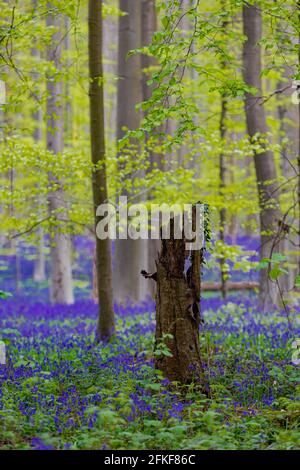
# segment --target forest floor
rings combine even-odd
[[[183,390],[176,386],[171,387],[153,367],[153,350],[155,322],[153,304],[145,304],[138,308],[129,307],[118,310],[117,333],[114,341],[107,345],[95,345],[96,308],[92,301],[80,300],[72,307],[54,307],[28,299],[13,297],[0,302],[1,335],[7,345],[8,363],[0,368],[0,449],[250,449],[300,449],[300,403],[299,366],[292,364],[293,340],[300,337],[300,323],[293,317],[293,332],[289,330],[286,314],[278,312],[263,316],[258,310],[254,300],[246,299],[237,301],[233,299],[224,303],[217,299],[206,299],[203,303],[205,325],[201,332],[201,344],[206,373],[211,387],[212,396],[209,400],[191,386]]]

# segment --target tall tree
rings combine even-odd
[[[89,64],[90,86],[89,92],[90,102],[90,131],[92,162],[94,166],[92,177],[93,200],[95,220],[97,226],[98,220],[96,213],[98,206],[107,201],[108,194],[107,187],[107,181],[105,159],[105,140],[104,107],[103,68],[102,43],[103,30],[102,9],[102,0],[89,0],[89,11],[88,15],[89,35]],[[96,237],[96,274],[99,305],[98,339],[109,339],[113,334],[115,325],[114,318],[112,280],[111,251],[111,243],[109,239],[102,240]]]
[[[245,96],[245,108],[248,134],[252,140],[257,135],[264,135],[268,132],[266,120],[264,105],[261,98],[262,94],[262,83],[261,79],[262,65],[260,41],[262,37],[262,18],[260,8],[256,5],[243,4],[243,27],[246,38],[243,51],[243,74],[245,83],[257,90],[257,95],[247,92]],[[258,152],[254,152],[254,160],[259,199],[260,213],[260,259],[269,258],[276,249],[276,234],[278,230],[278,223],[280,219],[279,200],[276,184],[277,177],[274,156],[271,150],[265,148]],[[278,298],[278,289],[276,284],[269,279],[269,272],[267,268],[260,271],[260,302],[264,310],[266,310],[276,303]]]
[[[226,186],[226,173],[227,171],[225,157],[223,149],[224,141],[226,134],[227,101],[226,93],[222,92],[221,97],[220,130],[221,150],[219,157],[219,175],[220,179],[219,186],[219,190],[221,198],[224,197],[224,189]],[[221,282],[221,287],[222,297],[226,299],[226,273],[224,247],[225,241],[226,219],[226,212],[225,205],[222,201],[222,206],[220,210],[220,240],[222,243],[222,251],[220,260]],[[226,36],[227,25],[228,27],[228,22],[227,18],[222,21],[222,34]],[[226,61],[222,57],[220,64],[221,69],[225,71],[226,67]],[[224,2],[222,2],[223,7],[225,8]]]
[[[139,127],[141,115],[136,111],[135,106],[142,101],[141,62],[141,57],[138,53],[128,58],[128,52],[141,47],[141,2],[133,2],[130,0],[119,0],[119,9],[126,14],[119,17],[119,23],[118,79],[117,105],[117,139],[124,137],[124,128],[131,130],[135,129]],[[146,266],[147,260],[147,244],[145,240],[118,239],[116,242],[115,254],[114,287],[116,299],[120,302],[126,301],[127,298],[133,301],[138,301],[143,299],[146,295],[147,289],[140,276],[140,271]],[[124,190],[123,195],[127,195],[130,199],[131,194]],[[134,202],[139,202],[136,197]],[[118,167],[122,170],[122,164]],[[131,175],[125,176],[130,179]]]
[[[103,62],[104,74],[110,82],[110,87],[107,87],[105,94],[105,104],[106,126],[106,134],[107,138],[110,142],[114,142],[116,139],[117,117],[117,107],[116,84],[112,87],[112,83],[115,83],[115,78],[117,75],[118,51],[118,43],[116,39],[118,36],[118,17],[114,17],[108,14],[103,20]],[[117,6],[118,0],[114,0],[113,4]]]
[[[291,81],[291,67],[285,66],[282,79],[277,84],[277,90],[285,90],[277,96],[277,114],[279,121],[279,140],[281,156],[280,161],[281,177],[285,178],[286,184],[282,188],[282,194],[286,194],[287,199],[291,189],[290,183],[295,174],[298,150],[298,139],[299,119],[298,106],[290,106],[291,98],[291,90],[286,83]],[[295,246],[298,242],[294,233],[290,233],[285,242],[285,252],[289,265],[288,273],[282,276],[282,285],[285,291],[292,293],[295,277],[298,271],[297,263],[294,257]]]
[[[72,280],[72,266],[70,236],[62,231],[63,229],[65,210],[65,198],[63,182],[50,173],[49,176],[49,181],[52,188],[48,198],[49,214],[59,223],[59,227],[52,227],[50,236],[51,240],[51,299],[52,303],[70,304],[74,302]],[[48,47],[47,54],[48,63],[54,66],[54,71],[49,73],[47,79],[47,149],[59,158],[63,150],[64,144],[63,136],[64,132],[63,105],[63,84],[61,66],[61,59],[62,37],[61,31],[62,23],[62,18],[57,11],[54,11],[53,4],[48,3],[49,11],[47,18],[47,27],[52,28],[53,32],[51,42]]]
[[[142,17],[141,28],[141,42],[143,47],[150,45],[152,40],[153,36],[157,29],[157,16],[155,6],[155,0],[142,0],[142,8],[141,13]],[[150,98],[152,91],[152,87],[148,86],[147,82],[151,76],[150,68],[155,66],[156,62],[155,58],[149,54],[142,54],[141,58],[143,71],[142,78],[142,87],[143,99],[146,100]]]
[[[37,236],[36,257],[34,265],[33,279],[37,282],[42,282],[46,280],[46,271],[44,233],[43,227],[40,226],[37,231]],[[43,119],[43,111],[41,103],[35,103],[35,109],[33,113],[34,127],[33,137],[35,142],[41,144],[43,139],[42,123]],[[35,44],[30,51],[35,62],[39,61],[40,55],[38,49]],[[38,6],[38,0],[33,0],[32,5],[35,11]],[[42,202],[41,197],[37,197],[38,210]],[[33,77],[37,80],[39,75],[34,71]],[[37,65],[36,63],[34,67]]]
[[[3,123],[0,123],[1,130],[4,142],[7,142],[8,138],[13,134],[15,124],[14,121],[14,115],[11,111],[11,104],[9,100],[10,90],[9,84],[10,70],[5,59],[0,70],[3,72],[4,85],[5,103],[2,116],[1,116]],[[15,256],[15,288],[16,292],[20,292],[22,288],[22,276],[20,252],[18,239],[13,237],[16,235],[15,230],[12,230],[9,234],[8,245],[14,254]],[[7,175],[8,183],[11,199],[9,203],[9,215],[12,219],[15,215],[15,206],[13,200],[13,194],[15,190],[15,182],[17,178],[16,171],[13,165],[9,167]],[[4,21],[10,23],[12,8],[9,12],[9,16],[7,17],[7,11],[4,12]],[[9,0],[4,0],[4,4],[10,9]],[[6,50],[3,54],[7,54]]]
[[[155,0],[142,0],[142,13],[141,32],[142,36],[141,39],[143,48],[150,45],[154,34],[157,30],[157,16],[155,4]],[[147,101],[151,96],[153,90],[153,86],[149,86],[147,82],[152,77],[152,69],[156,64],[155,58],[148,53],[144,53],[141,57],[142,65],[142,89],[143,101]],[[160,249],[160,240],[149,240],[148,241],[148,257],[147,268],[151,273],[156,269],[155,260]],[[150,172],[155,168],[163,169],[163,156],[159,154],[151,149],[149,149],[149,170]],[[155,287],[153,283],[152,284],[148,283],[149,286],[153,297],[155,293]],[[162,127],[159,131],[163,131]],[[148,197],[151,198],[151,193]]]
[[[298,195],[297,193],[298,199],[298,245],[300,248],[300,101],[299,99],[298,108],[298,146],[297,159],[298,181]],[[297,60],[298,76],[300,72],[300,0],[298,0],[297,3],[297,10],[298,14],[297,23],[296,29],[298,26],[298,62]],[[298,273],[300,273],[300,254],[298,257]]]
[[[65,108],[64,110],[65,132],[68,144],[69,146],[73,137],[73,129],[72,108],[70,80],[67,75],[65,82],[65,90],[64,88],[65,96]],[[66,54],[66,59],[65,66],[66,70],[69,70],[71,66],[70,54],[71,50],[71,33],[72,25],[70,16],[65,15],[64,20],[65,31],[64,46],[64,50]]]

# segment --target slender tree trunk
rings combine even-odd
[[[238,215],[237,213],[230,210],[227,224],[228,228],[228,234],[230,238],[232,246],[233,245],[235,245],[237,241],[238,227]],[[235,158],[233,154],[232,153],[229,157],[228,162],[228,178],[230,186],[234,185],[235,181],[235,164],[236,166]],[[231,137],[234,141],[235,137],[235,134],[231,134]]]
[[[262,94],[261,71],[262,71],[261,60],[261,49],[259,43],[262,36],[262,21],[260,9],[255,5],[243,5],[243,17],[244,33],[247,39],[244,45],[243,56],[243,73],[245,83],[257,89],[257,97],[247,92],[245,99],[245,106],[247,126],[248,133],[251,139],[257,134],[265,135],[267,132],[266,120],[264,106],[259,98]],[[278,223],[280,216],[278,193],[276,186],[277,177],[273,153],[266,149],[262,152],[254,153],[254,159],[259,198],[260,212],[260,226],[261,242],[260,255],[261,259],[268,258],[277,250],[276,241],[276,234],[278,230]],[[269,309],[273,305],[278,303],[278,290],[276,284],[270,281],[267,268],[260,271],[260,302],[263,310]]]
[[[224,245],[225,247],[226,214],[225,201],[224,194],[224,190],[226,186],[226,172],[227,172],[224,152],[223,149],[223,145],[225,144],[226,130],[227,105],[227,99],[226,94],[222,93],[221,96],[220,130],[221,147],[222,149],[219,156],[219,191],[222,203],[222,206],[220,210],[220,231],[219,235],[222,245],[222,249],[220,261],[221,285],[222,298],[225,299],[227,295],[226,282],[226,263]],[[222,34],[226,37],[228,22],[225,18],[222,24]],[[227,66],[226,61],[222,58],[220,65],[222,70],[225,71]],[[226,12],[226,5],[222,2],[223,7]]]
[[[219,190],[221,198],[224,198],[224,189],[226,185],[226,172],[225,157],[222,149],[219,156],[219,173],[220,181]],[[220,136],[222,144],[223,145],[226,132],[225,120],[226,118],[227,106],[226,97],[222,95],[221,100],[221,105],[220,128]],[[222,249],[220,261],[221,283],[222,288],[221,289],[223,299],[225,299],[227,294],[226,287],[226,272],[225,265],[226,261],[225,259],[224,250]],[[219,236],[223,248],[225,244],[226,215],[226,210],[223,204],[220,210],[220,231]]]
[[[46,266],[45,257],[44,236],[44,232],[43,227],[40,226],[37,231],[36,260],[35,258],[34,267],[33,278],[35,282],[42,282],[46,280]],[[33,114],[34,126],[33,138],[36,143],[42,143],[43,137],[42,126],[43,116],[42,105],[40,104]],[[37,48],[34,46],[31,51],[32,56],[37,63],[40,55]],[[41,197],[37,196],[38,211],[40,211],[40,207],[42,203]],[[35,10],[38,5],[38,0],[33,0],[33,6]],[[38,75],[34,73],[34,78],[38,79]]]
[[[298,179],[298,245],[300,250],[300,101],[299,99],[298,110],[298,148],[297,159]],[[297,2],[298,14],[298,32],[299,30],[298,37],[298,72],[299,74],[300,66],[300,1]],[[298,256],[298,273],[300,273],[300,256]]]
[[[8,245],[9,247],[15,255],[15,289],[18,294],[22,288],[21,263],[18,244],[18,240],[15,238],[10,238],[15,235],[15,231],[13,229],[8,235]],[[6,101],[2,114],[3,126],[1,126],[1,130],[3,134],[4,143],[11,134],[13,129],[13,116],[10,110],[8,102]],[[9,205],[9,217],[13,218],[15,210],[13,200],[13,195],[15,183],[16,174],[15,169],[12,167],[8,170],[7,175],[8,183],[10,188],[11,196],[11,202]],[[6,98],[8,101],[9,92],[9,88],[7,80],[9,76],[9,68],[7,65],[3,65],[2,68],[3,78],[5,82],[5,90]],[[4,14],[6,21],[10,21],[11,13],[10,11],[8,17]],[[9,0],[4,0],[4,3],[9,6]]]
[[[56,28],[53,34],[51,44],[48,48],[47,54],[49,63],[55,65],[56,71],[54,75],[48,77],[47,84],[47,147],[48,151],[53,152],[59,159],[59,155],[63,150],[63,134],[64,130],[63,107],[63,85],[61,75],[61,48],[62,38],[60,33],[61,23],[61,16],[54,13],[49,13],[47,20],[47,26]],[[50,233],[51,247],[51,299],[52,303],[71,304],[74,302],[72,282],[72,268],[70,236],[66,233],[62,233],[63,226],[61,222],[59,227],[52,228]],[[52,190],[48,197],[49,214],[55,218],[58,222],[61,217],[61,210],[65,210],[65,198],[63,186],[63,182],[54,177],[50,172],[49,177],[50,184],[56,187]],[[54,5],[49,4],[50,9]]]
[[[180,3],[180,8],[182,13],[182,18],[180,22],[180,36],[185,38],[188,41],[190,37],[191,31],[194,26],[189,17],[187,13],[193,6],[193,0],[182,0]],[[177,152],[177,164],[178,168],[187,168],[190,166],[187,160],[187,154],[190,152],[185,142],[183,141],[180,146]],[[179,74],[183,73],[183,76],[188,76],[191,81],[192,79],[192,72],[189,68],[185,68],[185,70],[181,67]],[[190,54],[192,51],[192,46],[190,46]]]
[[[119,5],[120,10],[127,13],[119,18],[119,36],[118,69],[117,120],[117,139],[124,137],[124,127],[131,130],[139,127],[141,115],[135,109],[136,104],[142,101],[141,64],[141,57],[137,54],[128,58],[128,52],[141,46],[141,2],[132,2],[132,0],[120,0]],[[147,253],[147,240],[116,239],[115,248],[114,289],[117,302],[124,302],[128,300],[135,302],[142,300],[147,296],[148,290],[139,275],[142,267],[146,265]],[[132,195],[123,190],[123,195],[129,197]],[[141,202],[139,198],[135,197],[134,203]],[[120,170],[124,169],[120,163]],[[131,174],[126,177],[131,179]]]
[[[45,251],[44,236],[44,232],[42,227],[40,227],[37,234],[38,236],[36,250],[36,257],[34,265],[34,270],[33,277],[34,281],[39,283],[45,281],[46,279],[46,266]]]
[[[19,248],[19,244],[17,238],[10,238],[15,235],[15,231],[13,229],[9,235],[8,245],[9,247],[15,255],[15,289],[18,294],[22,288],[21,263]],[[9,105],[7,100],[3,113],[3,137],[5,142],[8,137],[12,134],[13,128],[13,115],[11,114]],[[15,209],[13,200],[13,196],[15,184],[16,174],[15,168],[11,167],[8,171],[7,177],[9,184],[11,196],[11,201],[9,205],[9,215],[11,219],[14,215]],[[9,66],[4,65],[2,69],[4,76],[6,92],[6,98],[8,101],[9,92],[9,88],[7,80],[9,76]],[[9,0],[4,0],[4,3],[9,6]]]
[[[105,61],[103,65],[104,71],[104,75],[107,76],[109,81],[112,82],[117,75],[118,51],[118,18],[117,18],[110,15],[103,19],[103,48]],[[117,97],[114,89],[107,89],[105,93],[105,104],[106,126],[107,137],[110,142],[116,141],[117,115]],[[115,4],[119,3],[115,0],[114,0]]]
[[[97,166],[92,175],[93,202],[94,206],[95,224],[97,226],[98,220],[96,213],[98,206],[106,202],[108,197],[105,158],[105,136],[104,113],[104,102],[102,40],[103,33],[102,28],[102,0],[89,0],[89,14],[88,18],[89,30],[89,63],[90,85],[89,93],[90,101],[90,130],[92,161],[93,165]],[[111,253],[111,243],[109,239],[101,240],[96,236],[96,272],[99,306],[98,339],[106,340],[110,338],[114,332],[115,325],[113,303],[112,276]]]
[[[72,120],[72,110],[71,91],[69,77],[66,78],[65,85],[65,108],[64,112],[65,118],[65,132],[67,145],[71,147],[73,135]],[[66,62],[66,66],[68,70],[71,65],[71,63],[69,55],[71,50],[71,35],[70,33],[72,25],[71,24],[71,20],[69,16],[65,16],[64,21],[66,34],[64,42],[64,49],[67,55]]]
[[[155,7],[155,0],[142,0],[142,9],[141,13],[142,17],[141,28],[141,38],[142,46],[147,46],[151,44],[153,35],[157,30],[157,17]],[[155,58],[150,56],[144,53],[141,57],[143,73],[142,78],[142,85],[143,99],[147,100],[151,97],[152,91],[152,87],[147,85],[147,81],[151,78],[152,73],[149,73],[149,68],[155,66],[156,62]]]

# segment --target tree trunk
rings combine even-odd
[[[226,273],[225,264],[226,262],[224,252],[225,239],[226,219],[226,211],[224,201],[222,200],[222,206],[220,210],[220,232],[219,234],[223,249],[221,254],[220,261],[221,284],[222,288],[221,290],[223,299],[225,299],[227,294],[226,283]],[[219,191],[221,198],[224,199],[224,189],[226,185],[226,170],[225,159],[223,150],[221,150],[219,157],[219,174],[220,178],[219,187]],[[226,117],[227,107],[226,97],[222,95],[221,100],[220,132],[221,144],[223,145],[226,132],[225,121]]]
[[[281,171],[281,175],[286,181],[295,176],[295,171],[298,152],[298,135],[299,123],[298,106],[290,106],[292,89],[288,89],[278,95],[278,104],[277,108],[279,123],[279,142],[281,154],[280,163]],[[298,242],[297,238],[294,233],[290,233],[285,242],[285,254],[289,264],[288,273],[281,277],[282,288],[288,293],[291,300],[293,296],[293,290],[295,278],[298,272],[297,262],[295,259],[295,246]],[[287,65],[284,69],[284,76],[289,82],[291,79],[291,70]],[[289,184],[285,184],[282,189],[282,194],[288,195],[291,189]],[[287,86],[287,81],[279,81],[277,85],[277,89],[282,89]]]
[[[117,119],[117,139],[124,137],[124,127],[131,130],[139,127],[141,115],[135,109],[136,104],[142,101],[141,64],[141,58],[138,54],[128,57],[128,52],[141,46],[141,3],[130,0],[120,0],[119,5],[120,10],[127,13],[125,16],[119,17],[119,37],[118,70]],[[147,295],[148,290],[138,274],[146,264],[147,256],[147,240],[117,239],[115,245],[114,288],[116,300],[120,303],[125,302],[128,300],[135,302],[144,300]],[[124,191],[122,195],[131,196],[128,192]],[[137,196],[134,202],[141,202]],[[126,175],[129,180],[131,175]],[[140,176],[136,173],[135,177]],[[122,164],[119,169],[122,170]]]
[[[142,46],[146,47],[150,45],[154,34],[157,30],[157,16],[155,6],[155,0],[142,0],[142,22],[141,26],[142,36]],[[143,54],[141,58],[142,64],[142,85],[143,101],[147,101],[151,97],[153,86],[148,86],[147,81],[152,77],[151,67],[156,66],[156,59],[147,54]],[[148,260],[147,269],[151,272],[155,270],[155,260],[160,249],[160,241],[149,239],[147,252],[148,256]],[[149,152],[149,158],[150,162],[149,169],[150,173],[155,167],[163,171],[163,156],[151,150]],[[153,298],[155,295],[155,285],[152,283],[148,283],[149,287],[149,292]],[[151,199],[151,193],[148,198]],[[159,131],[163,131],[162,127]]]
[[[181,0],[179,7],[181,11],[180,32],[180,37],[186,40],[190,40],[191,31],[193,31],[194,25],[187,14],[188,11],[194,7],[193,0]],[[177,168],[186,168],[190,167],[190,162],[187,161],[187,155],[189,154],[189,150],[187,144],[183,141],[177,151]],[[179,75],[183,74],[182,75],[182,81],[186,75],[192,82],[192,71],[187,67],[180,67],[179,71]],[[193,43],[190,46],[190,52],[185,52],[190,55],[193,51]]]
[[[90,137],[91,141],[92,163],[98,168],[93,170],[92,179],[93,198],[95,221],[95,227],[99,221],[96,212],[98,206],[106,202],[108,197],[105,158],[105,140],[104,107],[103,71],[102,40],[102,0],[89,0],[89,15],[88,19],[89,31],[89,63],[90,85],[89,93],[90,101]],[[96,271],[97,287],[99,303],[99,317],[97,335],[97,339],[108,340],[114,332],[115,325],[113,303],[112,276],[111,253],[111,243],[109,239],[101,240],[96,236]]]
[[[183,384],[194,382],[204,385],[205,383],[199,343],[199,328],[201,320],[200,314],[201,266],[203,259],[203,250],[192,251],[190,255],[190,266],[185,275],[185,266],[188,253],[186,249],[186,238],[174,239],[174,219],[170,220],[170,239],[163,239],[161,252],[156,263],[157,272],[151,275],[143,271],[144,277],[153,279],[157,282],[156,307],[155,366],[171,381],[177,381]]]
[[[262,36],[262,21],[260,9],[255,5],[243,5],[243,16],[244,34],[247,38],[244,45],[243,56],[243,70],[244,80],[246,84],[257,89],[257,97],[247,92],[245,99],[245,106],[247,126],[248,133],[251,139],[257,134],[265,135],[267,132],[266,120],[264,106],[261,99],[262,93],[261,73],[262,69],[261,62],[261,49],[259,43]],[[278,250],[278,243],[276,235],[278,230],[278,223],[280,216],[278,192],[276,188],[277,177],[273,153],[266,149],[264,152],[254,154],[254,159],[259,198],[260,212],[260,226],[261,242],[260,255],[261,259],[266,258],[270,258],[273,253]],[[278,303],[278,289],[276,284],[269,279],[268,269],[262,269],[260,272],[260,303],[264,311],[270,309],[273,305]]]
[[[44,282],[46,279],[46,264],[45,260],[44,237],[44,232],[43,227],[40,226],[37,231],[37,235],[36,256],[34,266],[33,278],[35,282]],[[38,107],[33,114],[34,126],[33,138],[36,143],[42,143],[43,137],[42,126],[43,116],[42,105],[38,103]],[[36,47],[34,46],[31,51],[32,56],[37,62],[39,59],[39,53]],[[38,196],[37,199],[38,210],[40,213],[40,207],[42,203],[41,197]],[[33,0],[33,8],[36,9],[38,5],[38,0]],[[38,75],[34,73],[34,78],[38,79]]]
[[[118,37],[118,18],[110,15],[103,19],[103,59],[105,59],[103,66],[105,76],[107,75],[108,79],[112,81],[117,75],[118,49],[117,39]],[[114,88],[110,89],[108,88],[105,93],[105,105],[106,127],[107,137],[110,142],[116,141],[117,115],[117,97]],[[115,0],[114,0],[114,4],[119,3]]]
[[[220,263],[221,283],[222,288],[221,290],[223,299],[225,299],[227,295],[226,284],[226,265],[224,245],[225,245],[226,216],[226,212],[224,196],[224,190],[226,186],[226,166],[225,157],[223,149],[223,145],[225,144],[226,130],[227,104],[227,99],[226,95],[222,92],[221,97],[220,129],[219,127],[220,133],[221,145],[222,149],[219,156],[219,192],[222,203],[222,206],[219,213],[220,217],[220,231],[219,235],[222,246],[222,250],[220,259]],[[222,33],[226,38],[226,31],[228,24],[227,18],[223,20],[222,27]],[[226,69],[226,61],[222,58],[220,65],[222,70],[225,71]],[[225,6],[223,1],[222,3],[223,7],[226,12]]]
[[[66,142],[69,147],[72,145],[73,135],[72,106],[70,80],[68,76],[65,82],[65,91],[64,89],[65,97],[65,128]],[[66,33],[64,41],[64,49],[67,55],[66,60],[65,66],[68,70],[71,66],[71,61],[69,56],[71,49],[71,36],[70,32],[72,27],[71,20],[70,16],[65,16],[64,21],[65,29]]]
[[[34,265],[34,270],[33,277],[34,281],[40,283],[40,282],[44,282],[46,279],[46,266],[45,251],[44,236],[44,232],[42,227],[41,226],[38,230],[38,237],[36,249],[36,257]]]
[[[60,15],[53,13],[49,13],[47,19],[47,27],[56,27],[52,37],[52,44],[48,46],[47,57],[49,62],[55,65],[56,71],[54,75],[48,77],[47,84],[47,150],[56,154],[59,159],[59,155],[63,150],[63,133],[64,129],[63,110],[62,99],[63,101],[63,84],[60,76],[61,72],[61,46],[62,38],[59,32],[61,27],[61,19]],[[50,251],[51,267],[51,301],[56,304],[71,304],[74,302],[72,281],[72,268],[70,236],[66,233],[62,233],[64,222],[60,222],[60,226],[51,228],[50,232],[51,253]],[[50,173],[49,178],[50,185],[54,186],[49,194],[48,200],[49,213],[58,223],[62,215],[61,211],[65,211],[65,198],[63,186],[63,182],[58,180],[54,175]],[[49,8],[54,7],[49,3]],[[64,212],[62,219],[64,219]]]
[[[298,195],[297,193],[298,199],[298,246],[300,249],[300,101],[299,99],[298,108],[298,140],[297,159],[298,181]],[[297,2],[298,16],[298,72],[299,74],[300,64],[300,1]],[[298,254],[298,274],[300,274],[300,257]]]
[[[11,112],[8,100],[9,92],[8,80],[10,72],[8,65],[2,65],[1,70],[3,74],[3,80],[5,84],[5,93],[6,99],[4,103],[4,108],[3,110],[0,102],[1,117],[3,122],[0,123],[0,128],[4,142],[8,139],[14,129],[13,116]],[[18,294],[22,288],[21,263],[18,242],[17,238],[12,238],[15,234],[15,230],[12,230],[8,235],[8,246],[15,255],[15,289]],[[12,167],[8,169],[7,176],[9,186],[12,199],[9,205],[8,212],[9,210],[9,217],[12,218],[15,210],[13,201],[13,197],[16,175],[15,169]],[[6,15],[6,11],[3,15],[3,19],[10,22],[11,12],[10,10],[8,18]],[[4,0],[4,3],[9,6],[9,0]]]

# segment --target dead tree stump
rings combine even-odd
[[[157,272],[151,275],[142,270],[141,274],[146,278],[153,279],[157,283],[156,300],[156,327],[155,350],[155,367],[162,371],[165,377],[172,381],[177,381],[183,384],[196,383],[205,385],[200,349],[199,336],[199,328],[201,321],[200,312],[201,266],[203,259],[203,249],[196,251],[186,252],[186,238],[174,239],[174,219],[170,220],[170,239],[162,239],[162,246],[156,262]],[[190,266],[186,269],[189,260]],[[163,349],[164,344],[167,349]]]

